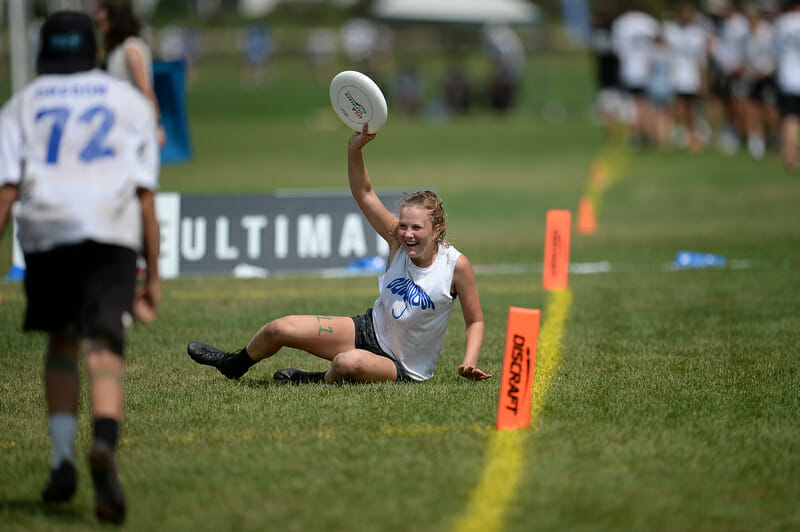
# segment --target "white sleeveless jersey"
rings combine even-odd
[[[644,88],[649,80],[650,53],[653,40],[660,30],[660,25],[655,18],[643,12],[630,11],[621,15],[613,22],[611,30],[614,50],[619,57],[620,67],[620,78],[626,87]]]
[[[20,243],[24,252],[42,252],[59,245],[89,240],[124,246],[140,252],[142,244],[141,213],[136,188],[155,190],[158,184],[159,154],[155,135],[156,129],[152,106],[133,86],[96,70],[67,75],[41,75],[20,91],[0,109],[0,186],[8,183],[17,185],[19,191],[14,213],[18,226]]]
[[[130,83],[134,83],[132,77],[127,65],[125,54],[125,50],[129,47],[137,49],[143,58],[146,76],[152,80],[152,55],[149,46],[139,37],[132,36],[127,38],[124,42],[111,51],[107,60],[107,69],[109,74],[116,78],[124,80]]]
[[[800,96],[800,11],[794,10],[786,13],[778,18],[775,24],[775,36],[777,55],[777,83],[780,90],[791,95]]]
[[[432,265],[426,268],[416,267],[401,246],[397,251],[386,272],[379,277],[380,294],[374,305],[373,318],[377,340],[384,351],[394,356],[412,378],[419,381],[430,379],[433,375],[443,343],[446,329],[455,298],[450,294],[456,263],[461,253],[451,246],[440,244],[437,257]]]
[[[702,74],[707,62],[706,44],[707,36],[706,30],[698,24],[691,23],[683,25],[675,22],[666,22],[664,26],[664,40],[670,51],[670,78],[673,89],[678,93],[689,94],[696,94],[702,89]]]

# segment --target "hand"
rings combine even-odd
[[[158,313],[158,309],[160,298],[160,284],[156,282],[147,282],[142,290],[137,290],[133,304],[133,314],[135,319],[140,322],[148,324],[152,323],[156,320]]]
[[[463,364],[458,367],[458,374],[462,377],[472,380],[476,380],[476,381],[488,379],[492,377],[492,375],[488,374],[481,370],[475,367]]]
[[[375,138],[376,134],[369,134],[368,132],[369,124],[364,124],[361,132],[357,132],[352,135],[349,140],[348,147],[350,149],[355,149],[360,150],[365,145],[369,142]]]
[[[164,148],[167,140],[167,135],[163,125],[159,123],[157,126],[156,135],[159,148]]]

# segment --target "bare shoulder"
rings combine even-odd
[[[473,268],[470,262],[464,254],[460,254],[457,258],[451,287],[451,293],[454,295],[462,295],[465,291],[475,289],[476,283]]]

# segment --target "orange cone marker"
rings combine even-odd
[[[562,290],[567,288],[568,280],[571,222],[571,212],[567,210],[558,210],[552,209],[547,211],[546,222],[546,236],[544,254],[543,287],[549,290]]]
[[[597,230],[597,223],[594,211],[593,201],[588,197],[584,196],[579,200],[578,217],[578,231],[582,234],[594,234]]]
[[[503,367],[496,425],[498,430],[525,428],[530,425],[532,392],[540,318],[540,310],[510,307],[509,310]]]

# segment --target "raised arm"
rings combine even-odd
[[[375,134],[367,134],[369,124],[365,124],[361,132],[354,133],[350,138],[348,144],[348,176],[350,188],[353,196],[365,216],[376,232],[382,236],[390,245],[393,250],[397,245],[394,231],[398,218],[388,210],[374,191],[365,166],[362,149],[368,142],[375,138]]]
[[[465,353],[463,362],[458,368],[459,375],[472,380],[483,380],[493,377],[476,367],[484,335],[484,320],[473,269],[467,258],[461,254],[456,264],[453,283],[455,292],[459,297],[465,324]]]

